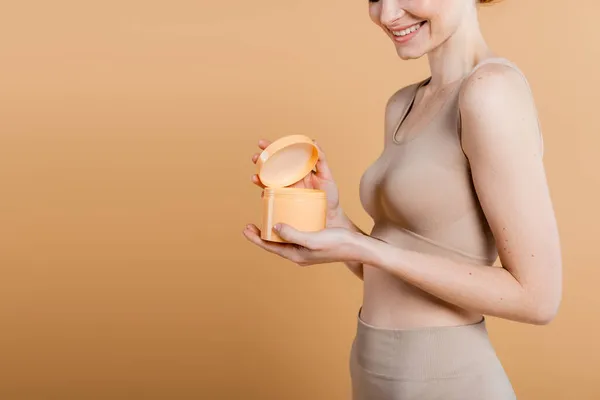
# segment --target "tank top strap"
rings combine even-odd
[[[533,92],[530,84],[527,78],[521,69],[513,62],[503,57],[491,57],[481,61],[463,78],[463,82],[467,79],[476,71],[481,67],[488,64],[493,63],[502,64],[507,66],[511,68],[517,72],[522,78],[530,92],[533,97]],[[543,158],[544,152],[544,141],[542,131],[541,122],[539,116],[540,115],[536,115],[538,130],[539,140],[540,138],[541,154]],[[460,110],[458,110],[459,134],[459,139],[461,136],[461,125]]]

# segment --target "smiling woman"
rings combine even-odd
[[[485,315],[541,326],[553,320],[562,298],[562,261],[559,236],[542,160],[544,146],[536,109],[526,77],[514,63],[495,54],[486,43],[479,28],[477,6],[473,0],[382,0],[369,3],[370,18],[392,41],[400,59],[414,59],[427,55],[431,75],[398,90],[388,99],[385,112],[385,148],[360,178],[360,200],[375,224],[368,234],[355,227],[340,207],[338,190],[322,150],[315,170],[297,184],[301,187],[324,190],[328,195],[327,228],[316,232],[303,232],[285,224],[274,224],[275,231],[286,243],[262,241],[260,229],[252,225],[243,230],[248,239],[259,246],[303,266],[342,261],[364,282],[364,299],[357,316],[357,330],[350,357],[354,399],[417,399],[506,400],[515,398],[515,392],[488,338]],[[502,267],[492,266],[499,255]],[[269,143],[261,140],[259,147],[263,150]],[[264,184],[255,176],[255,184]]]

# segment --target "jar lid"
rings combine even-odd
[[[302,135],[289,135],[281,138],[273,142],[266,148],[262,152],[257,160],[258,174],[260,180],[267,187],[285,187],[293,184],[301,180],[313,170],[319,158],[318,149],[314,143],[309,137]]]
[[[268,198],[269,197],[276,197],[280,196],[287,197],[287,196],[297,198],[295,199],[312,198],[326,198],[326,192],[322,190],[318,189],[297,188],[281,187],[266,187],[264,190],[264,196]]]

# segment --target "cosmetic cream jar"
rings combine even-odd
[[[261,181],[265,185],[262,198],[262,220],[261,235],[262,239],[275,242],[286,242],[272,229],[276,223],[285,223],[298,230],[312,232],[324,229],[326,224],[327,201],[326,194],[323,190],[289,187],[300,181],[313,171],[319,157],[318,150],[311,139],[303,135],[291,135],[280,138],[269,145],[260,155],[257,161],[258,175]]]

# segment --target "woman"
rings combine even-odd
[[[543,165],[543,143],[532,94],[525,78],[513,63],[492,53],[483,38],[478,24],[476,0],[372,0],[369,4],[370,17],[394,43],[399,57],[406,60],[428,55],[431,77],[396,91],[387,102],[385,117],[385,147],[379,158],[366,170],[359,185],[362,204],[375,222],[370,235],[360,231],[340,208],[338,191],[322,150],[316,171],[296,186],[326,190],[329,199],[327,228],[318,232],[301,232],[280,223],[275,229],[292,244],[262,242],[258,228],[250,224],[243,232],[251,242],[302,266],[343,261],[364,283],[364,300],[357,319],[357,330],[351,353],[351,372],[354,399],[461,399],[515,399],[514,390],[490,343],[483,315],[540,325],[549,323],[556,315],[562,296],[562,264],[558,231]],[[502,267],[492,265],[499,255]],[[269,143],[263,140],[258,145],[263,150]],[[252,181],[261,186],[257,176]]]

